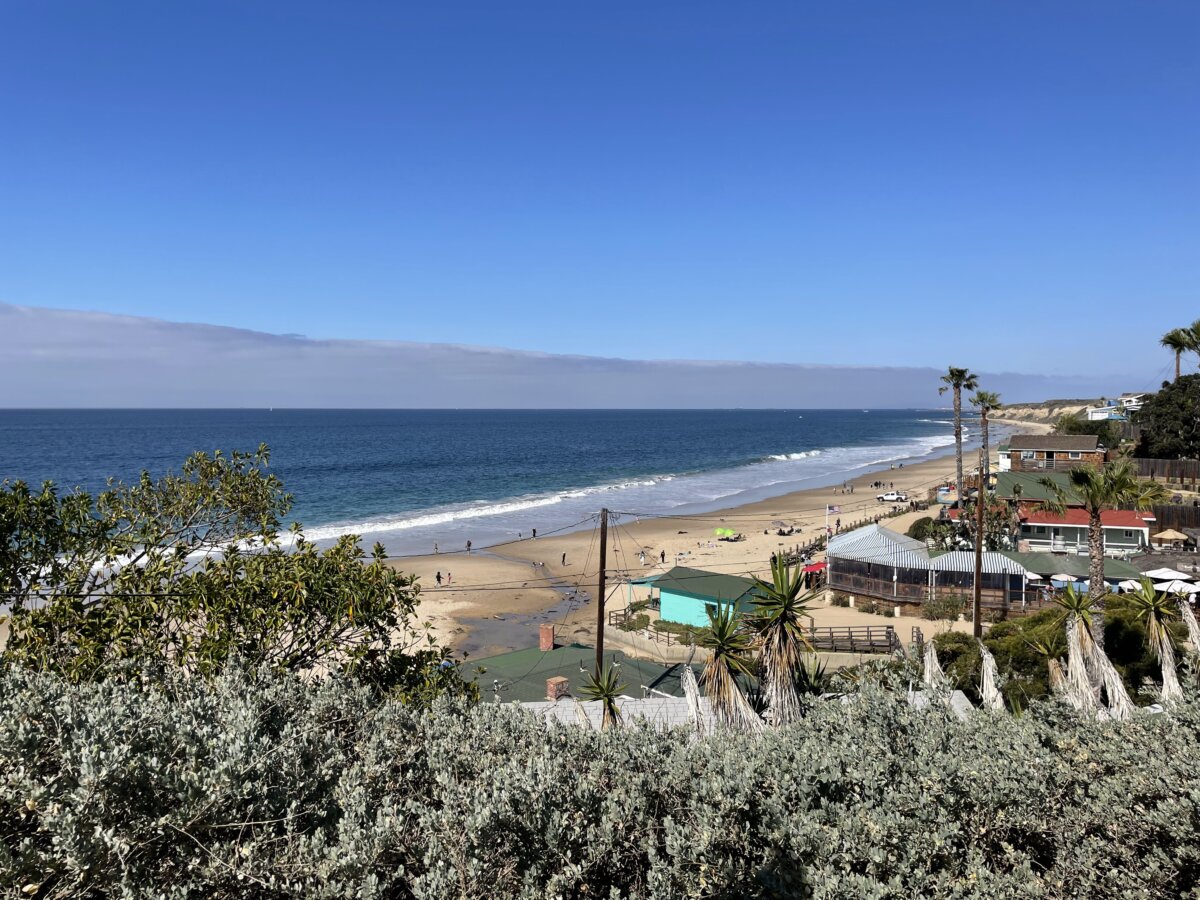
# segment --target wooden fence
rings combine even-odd
[[[1195,489],[1200,482],[1200,460],[1133,458],[1132,461],[1136,467],[1139,476]]]

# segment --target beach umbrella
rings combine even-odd
[[[1134,591],[1140,589],[1140,581],[1132,579],[1128,579],[1118,582],[1117,587],[1124,591]]]
[[[1145,572],[1144,575],[1152,580],[1162,580],[1189,579],[1194,578],[1194,576],[1166,567]]]
[[[1070,583],[1076,581],[1076,576],[1069,574],[1059,573],[1061,574],[1055,574],[1051,576],[1051,580],[1053,581]]]
[[[1190,594],[1200,592],[1200,588],[1194,584],[1179,580],[1173,580],[1154,584],[1155,589],[1171,594],[1179,594],[1183,593]]]
[[[1154,543],[1161,543],[1184,542],[1189,540],[1188,536],[1176,530],[1168,529],[1155,535],[1150,539]]]

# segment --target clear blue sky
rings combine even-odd
[[[149,2],[8,2],[0,10],[0,302],[106,311],[327,337],[449,342],[600,355],[822,363],[865,361],[1058,374],[1112,369],[1157,379],[1171,368],[1157,336],[1200,315],[1200,2],[1053,2],[643,3]],[[977,337],[968,351],[948,349],[956,321]]]

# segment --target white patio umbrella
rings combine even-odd
[[[1078,580],[1074,575],[1059,573],[1061,574],[1055,574],[1050,576],[1052,581],[1074,582]]]
[[[1174,580],[1170,581],[1162,582],[1154,584],[1155,589],[1171,594],[1189,594],[1200,592],[1200,586],[1187,582],[1179,580]]]
[[[1117,587],[1124,591],[1134,591],[1140,589],[1141,585],[1140,581],[1132,579],[1128,579],[1118,583]]]
[[[1191,579],[1195,576],[1165,567],[1143,573],[1147,577],[1155,581],[1160,580]]]

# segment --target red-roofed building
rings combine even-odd
[[[1021,523],[1018,541],[1020,550],[1088,553],[1089,514],[1082,508],[1068,508],[1062,516],[1030,504],[1020,506],[1019,516]],[[1152,513],[1126,510],[1106,510],[1101,513],[1105,555],[1122,556],[1142,551],[1147,547],[1155,518]]]

